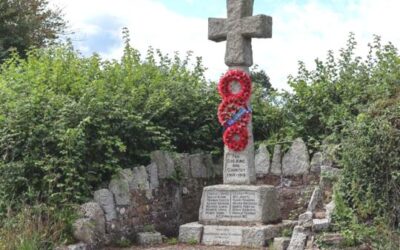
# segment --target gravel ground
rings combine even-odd
[[[155,246],[149,247],[144,247],[136,246],[128,248],[106,248],[103,250],[139,250],[143,249],[148,250],[266,250],[269,249],[265,247],[257,248],[238,247],[220,246],[214,246],[194,245],[196,246],[184,244],[170,245],[164,244],[162,245]]]

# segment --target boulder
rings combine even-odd
[[[288,250],[303,250],[305,247],[307,239],[307,232],[305,228],[301,226],[296,226],[293,231],[293,232],[288,248]]]
[[[175,169],[173,157],[171,156],[169,152],[162,151],[158,150],[159,151],[155,151],[151,152],[150,157],[152,162],[156,164],[158,172],[158,175],[159,179],[164,179],[171,176],[173,173]]]
[[[309,155],[305,142],[300,138],[294,139],[294,141],[288,152],[284,156],[282,160],[282,171],[284,176],[296,176],[301,175],[308,174],[310,169]]]
[[[282,169],[281,158],[282,160],[281,146],[280,144],[276,144],[274,148],[273,156],[270,170],[271,174],[280,176],[281,174],[282,176]]]
[[[113,194],[107,189],[101,189],[94,192],[94,200],[100,205],[104,212],[105,216],[107,222],[109,222],[116,219],[117,217],[115,207]]]
[[[263,144],[261,144],[258,149],[255,156],[255,165],[256,175],[259,176],[263,176],[268,174],[270,170],[270,155],[265,145]]]

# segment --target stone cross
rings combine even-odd
[[[249,73],[249,68],[253,63],[251,41],[252,38],[272,38],[272,17],[263,15],[252,16],[254,0],[227,0],[228,18],[209,18],[208,39],[216,42],[227,41],[225,59],[225,64],[231,69],[239,69]],[[250,120],[247,126],[249,137],[247,148],[240,152],[231,151],[226,145],[224,152],[224,184],[254,184],[256,180],[254,161],[254,140],[252,132],[252,124]],[[237,90],[238,84],[233,83],[231,87],[233,91]],[[247,104],[250,106],[250,102]]]
[[[243,66],[250,67],[253,63],[251,42],[251,38],[272,38],[272,17],[263,15],[252,16],[254,0],[227,0],[228,18],[209,18],[208,35],[208,39],[216,42],[227,41],[226,47],[225,62],[226,66]]]

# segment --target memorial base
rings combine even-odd
[[[243,246],[246,247],[261,247],[266,246],[267,242],[272,239],[279,236],[284,229],[291,230],[297,223],[297,221],[284,221],[278,224],[247,226],[232,226],[210,225],[203,225],[197,222],[194,222],[182,225],[179,230],[179,241],[185,243],[201,243],[207,245]]]
[[[274,223],[281,221],[281,217],[277,191],[273,186],[265,185],[258,186],[246,185],[215,185],[206,187],[203,190],[199,215],[199,221],[201,224],[212,225],[256,225]]]

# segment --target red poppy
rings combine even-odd
[[[240,108],[244,108],[247,106],[245,101],[238,98],[233,97],[229,97],[229,98],[224,99],[220,104],[218,108],[218,119],[221,125],[225,127],[225,123],[235,115],[240,109]],[[239,124],[246,125],[250,120],[250,113],[246,113],[235,123],[241,123]]]
[[[227,128],[225,131],[223,135],[223,140],[225,145],[230,149],[237,152],[241,151],[245,149],[248,143],[248,139],[249,135],[248,134],[248,130],[246,126],[245,126],[237,124]]]
[[[220,79],[219,83],[218,88],[219,93],[223,99],[234,97],[243,100],[247,102],[251,94],[251,80],[249,76],[246,72],[239,70],[230,70]],[[231,83],[236,82],[240,83],[240,88],[239,92],[234,94],[232,91],[231,84]]]

